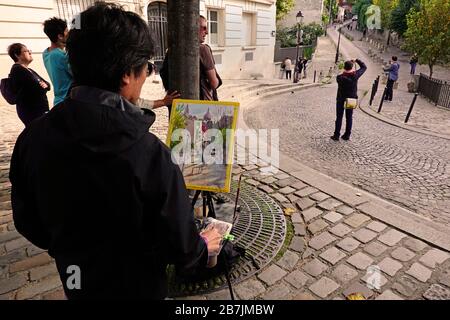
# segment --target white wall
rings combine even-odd
[[[42,0],[38,1],[30,0],[0,0],[0,78],[7,77],[11,67],[14,62],[7,53],[7,47],[11,44],[17,42],[22,43],[32,50],[32,55],[34,60],[30,66],[33,69],[48,80],[48,75],[43,64],[42,57],[42,53],[49,44],[49,40],[44,33],[42,23],[47,19],[55,15],[55,8],[53,0]],[[53,92],[49,92],[48,96],[52,102]],[[1,104],[6,104],[0,94]]]
[[[223,79],[250,79],[252,74],[260,74],[267,78],[273,78],[273,62],[275,42],[275,37],[272,36],[272,31],[276,31],[275,20],[276,10],[275,1],[269,0],[250,1],[242,0],[201,0],[200,9],[202,15],[207,16],[206,11],[208,8],[222,10],[224,20],[224,46],[220,46],[212,47],[214,55],[221,58],[216,60],[216,62],[222,61],[216,65],[220,74]],[[247,32],[243,17],[244,13],[253,15],[253,44],[249,46],[245,45],[245,39]],[[253,55],[252,61],[246,61],[246,55]]]
[[[7,77],[13,62],[7,53],[7,47],[11,44],[17,42],[22,43],[32,50],[33,61],[29,66],[49,81],[49,78],[44,66],[42,58],[42,52],[50,45],[50,41],[44,33],[42,23],[47,19],[54,16],[58,16],[56,0],[0,0],[0,78]],[[135,4],[132,0],[126,0],[124,1],[116,1],[127,8],[140,14],[140,6]],[[49,104],[53,105],[53,90],[47,94],[49,99]],[[6,103],[0,95],[0,104]]]

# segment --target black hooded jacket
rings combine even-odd
[[[117,94],[88,87],[76,87],[65,101],[34,122],[21,133],[15,146],[11,162],[10,177],[12,185],[12,202],[14,223],[18,231],[36,246],[46,249],[55,260],[68,299],[152,298],[161,299],[167,295],[166,264],[171,263],[186,268],[207,263],[207,247],[198,235],[183,178],[178,166],[172,162],[170,150],[156,137],[148,131],[156,116],[150,110],[145,113]],[[70,265],[79,266],[81,273],[81,289],[68,289],[66,281],[73,282],[72,271],[66,271]]]
[[[337,101],[342,103],[347,98],[358,98],[357,93],[357,84],[360,77],[364,74],[367,69],[366,65],[360,60],[356,58],[356,62],[360,68],[353,72],[345,72],[337,76],[336,79],[338,84]]]

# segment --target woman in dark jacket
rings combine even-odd
[[[12,67],[10,72],[10,76],[14,90],[17,92],[17,103],[16,105],[18,116],[25,126],[28,126],[31,121],[49,111],[49,106],[46,94],[46,92],[50,90],[50,84],[37,74],[35,71],[28,67],[33,60],[31,52],[26,46],[20,43],[14,43],[8,47],[8,53],[15,63]]]

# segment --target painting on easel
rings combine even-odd
[[[237,123],[239,103],[235,102],[207,101],[178,99],[173,101],[172,110],[167,138],[167,144],[172,152],[172,160],[180,166],[188,189],[216,192],[229,192],[231,185],[231,172],[234,155],[234,135]]]

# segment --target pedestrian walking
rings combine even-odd
[[[47,35],[51,42],[51,46],[44,50],[43,57],[44,64],[53,85],[54,93],[54,106],[62,102],[66,97],[72,84],[72,73],[69,66],[67,55],[65,51],[68,33],[67,23],[63,20],[55,17],[44,21],[44,33]]]
[[[416,53],[414,53],[410,60],[410,64],[411,68],[410,70],[410,74],[413,75],[415,74],[416,67],[418,62],[418,57]]]
[[[340,134],[344,112],[346,117],[346,125],[344,134],[342,136],[342,140],[349,140],[351,135],[353,111],[357,104],[357,85],[359,78],[363,75],[367,68],[364,62],[358,59],[354,60],[344,62],[344,69],[343,73],[337,76],[336,79],[338,84],[338,88],[336,102],[336,114],[335,129],[334,133],[331,137],[332,140],[338,141],[340,137]],[[359,65],[359,70],[354,70],[355,61]]]
[[[47,251],[55,260],[66,297],[73,300],[88,299],[164,299],[168,294],[166,270],[169,263],[183,270],[208,265],[208,256],[217,254],[222,236],[214,229],[199,235],[181,171],[172,160],[170,151],[165,144],[148,130],[156,118],[151,110],[142,110],[135,105],[147,76],[148,61],[154,53],[150,28],[136,13],[126,11],[112,3],[97,2],[81,14],[82,28],[70,30],[67,44],[68,56],[76,84],[67,98],[45,116],[35,120],[18,138],[11,158],[10,177],[12,188],[12,209],[16,230],[36,246]]]
[[[49,106],[46,93],[50,90],[50,83],[43,79],[39,74],[29,67],[29,66],[33,60],[32,53],[24,44],[18,43],[13,43],[8,48],[8,53],[14,62],[10,72],[9,78],[11,82],[11,86],[16,96],[16,108],[18,116],[26,127],[35,119],[49,111]]]
[[[286,76],[286,79],[291,79],[292,75],[292,62],[290,58],[288,57],[286,57],[283,63],[284,63]]]
[[[384,71],[388,73],[387,79],[387,83],[386,88],[387,88],[385,97],[385,101],[391,102],[393,98],[393,88],[394,84],[398,79],[398,75],[400,66],[399,65],[397,61],[399,59],[395,56],[392,56],[392,60],[390,61],[390,65],[388,68],[384,68]]]

